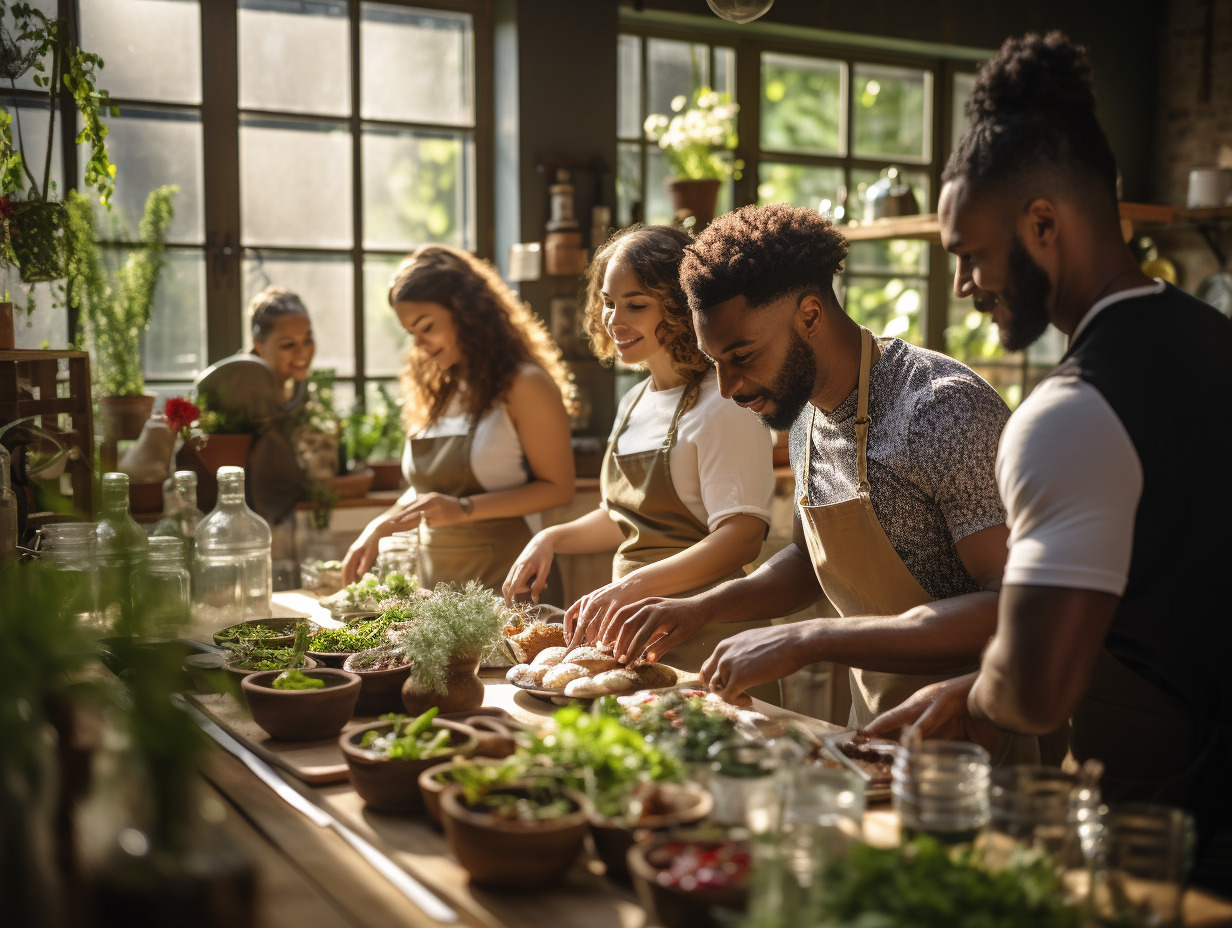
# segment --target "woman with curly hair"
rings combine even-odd
[[[537,600],[557,554],[615,551],[612,582],[576,601],[565,614],[566,630],[574,642],[615,639],[625,608],[651,596],[683,596],[742,574],[742,568],[758,556],[769,522],[773,485],[771,437],[752,413],[721,397],[715,371],[698,347],[688,308],[679,287],[678,268],[690,237],[680,230],[662,226],[636,226],[616,234],[596,255],[589,269],[585,325],[597,357],[643,368],[650,375],[623,396],[601,470],[601,507],[581,518],[540,531],[517,559],[503,587],[507,599],[528,592]],[[716,632],[714,627],[671,651],[666,659],[675,666],[695,671],[720,638],[761,623],[733,623]]]
[[[401,375],[403,412],[408,434],[402,465],[412,487],[390,509],[371,521],[348,551],[343,564],[343,579],[350,583],[374,563],[379,539],[399,530],[420,529],[419,581],[427,589],[442,581],[477,580],[498,589],[514,560],[539,526],[539,512],[572,501],[575,476],[566,403],[573,400],[573,387],[559,351],[542,325],[501,280],[492,266],[462,250],[440,245],[424,245],[405,258],[393,277],[388,301],[412,339]],[[547,599],[559,601],[559,584],[554,577]]]

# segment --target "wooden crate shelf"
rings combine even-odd
[[[88,352],[19,349],[0,351],[0,424],[36,415],[38,426],[55,433],[74,450],[65,467],[71,478],[74,506],[88,517],[93,517],[93,426]],[[67,417],[67,428],[62,423],[62,417]]]

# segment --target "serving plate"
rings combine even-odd
[[[565,705],[573,703],[588,705],[593,702],[593,698],[571,697],[565,695],[562,691],[547,689],[530,684],[523,684],[514,682],[512,685],[534,697],[556,705]]]
[[[890,799],[891,791],[891,774],[887,765],[853,758],[843,751],[843,746],[851,743],[858,736],[854,728],[832,732],[823,733],[820,737],[825,754],[844,768],[857,774],[864,783],[866,800],[871,801]],[[871,747],[879,748],[883,753],[892,753],[899,747],[898,743],[888,739],[866,739],[861,736]]]

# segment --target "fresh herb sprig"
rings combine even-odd
[[[391,727],[387,733],[374,730],[366,731],[360,742],[361,746],[391,759],[419,760],[450,753],[450,731],[443,728],[432,729],[432,723],[439,711],[438,707],[432,707],[419,716],[414,718],[392,713],[382,716],[383,721],[390,723]]]

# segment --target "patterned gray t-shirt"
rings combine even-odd
[[[999,438],[1010,411],[993,388],[963,364],[947,356],[895,339],[878,339],[883,352],[870,372],[868,474],[874,511],[891,544],[911,574],[935,600],[978,590],[954,548],[955,541],[1006,520],[994,473]],[[857,496],[855,423],[857,398],[855,391],[832,413],[815,412],[808,501],[813,505],[826,505]],[[789,448],[798,501],[801,496],[806,434],[813,405],[807,404],[790,431]]]

